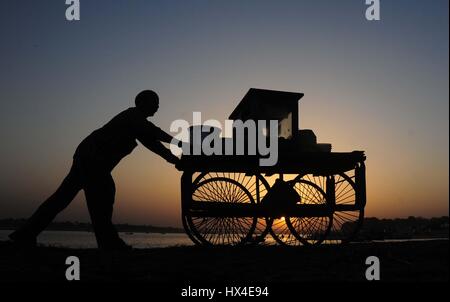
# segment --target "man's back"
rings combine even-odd
[[[112,169],[121,159],[131,153],[137,145],[136,139],[142,138],[144,136],[156,138],[157,134],[160,129],[147,120],[145,116],[141,114],[137,108],[133,107],[125,110],[118,114],[102,127],[94,131],[80,143],[74,156],[78,158],[92,159]]]

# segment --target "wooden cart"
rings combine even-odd
[[[257,89],[250,90],[229,118],[234,120],[263,119],[278,119],[280,126],[279,132],[280,138],[278,160],[275,166],[260,166],[259,155],[196,155],[182,156],[180,166],[184,171],[181,179],[182,211],[183,226],[194,243],[201,245],[236,245],[240,244],[275,243],[287,245],[317,245],[323,243],[346,243],[353,239],[362,225],[366,201],[365,156],[363,151],[340,153],[324,150],[317,144],[303,141],[298,136],[298,101],[304,94]],[[277,179],[288,185],[296,192],[295,202],[285,202],[281,196],[275,203],[271,194]]]

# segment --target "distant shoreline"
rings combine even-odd
[[[415,217],[410,217],[406,218],[388,219],[381,219],[370,217],[364,218],[363,226],[355,241],[365,241],[391,239],[416,239],[439,238],[449,238],[449,217],[447,216],[429,218]],[[185,233],[184,228],[170,227],[165,227],[149,225],[115,224],[117,231],[128,233],[158,233],[162,234],[169,233]],[[53,222],[45,229],[48,231],[80,231],[93,232],[92,224],[83,222]],[[26,222],[26,219],[19,219],[10,218],[6,219],[0,219],[0,230],[13,230],[18,228]]]
[[[114,224],[118,232],[143,233],[185,233],[184,229],[180,228],[172,227],[165,227],[149,225],[141,225],[119,224]],[[48,231],[79,231],[94,232],[91,223],[77,222],[53,222],[45,229]],[[0,219],[0,230],[13,230],[18,228],[23,225],[27,221],[24,219]]]
[[[185,234],[185,232],[182,228],[178,231],[173,231],[169,232],[163,231],[128,231],[118,230],[118,233],[128,233],[135,234],[133,233],[152,234]],[[61,229],[56,229],[48,228],[43,231],[44,232],[48,231],[63,232],[79,232],[94,233],[94,231],[92,230],[87,230],[67,229],[69,230]],[[10,231],[12,232],[16,229],[12,228],[0,228],[0,231]],[[429,239],[433,239],[435,238],[431,238]],[[429,238],[424,238],[427,239]],[[446,238],[441,238],[444,239]]]

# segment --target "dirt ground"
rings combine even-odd
[[[146,282],[168,284],[197,282],[219,283],[254,282],[267,284],[274,283],[291,283],[313,281],[327,282],[342,281],[366,281],[365,272],[368,266],[365,262],[368,256],[377,256],[380,261],[380,281],[449,281],[449,240],[436,240],[436,241],[357,243],[344,246],[331,246],[288,248],[277,246],[258,246],[211,248],[195,247],[180,247],[153,249],[139,249],[122,253],[108,253],[93,249],[82,250],[46,247],[39,247],[33,250],[25,250],[17,249],[7,242],[0,242],[0,282],[67,282],[65,272],[68,267],[65,263],[67,256],[77,256],[80,261],[80,282]]]

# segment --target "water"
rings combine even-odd
[[[120,236],[126,243],[131,245],[136,248],[158,248],[176,246],[187,246],[194,245],[187,235],[183,233],[168,233],[164,234],[158,233],[131,233],[119,232]],[[47,246],[71,248],[96,248],[97,246],[94,233],[81,231],[44,231],[38,238],[38,243]],[[0,230],[0,241],[4,241],[8,240],[8,235],[13,231],[7,230]]]
[[[131,233],[119,232],[120,236],[126,243],[131,245],[135,248],[160,248],[178,246],[191,246],[194,244],[185,233],[168,233],[164,234],[158,233]],[[81,231],[44,231],[38,238],[38,243],[47,246],[71,248],[97,248],[94,233]],[[431,238],[427,239],[400,239],[378,240],[372,242],[396,242],[417,241],[440,240],[448,240],[448,238]],[[7,241],[11,230],[0,230],[0,241]],[[267,235],[265,244],[272,245],[276,243],[270,235]],[[326,241],[323,244],[331,243]]]

